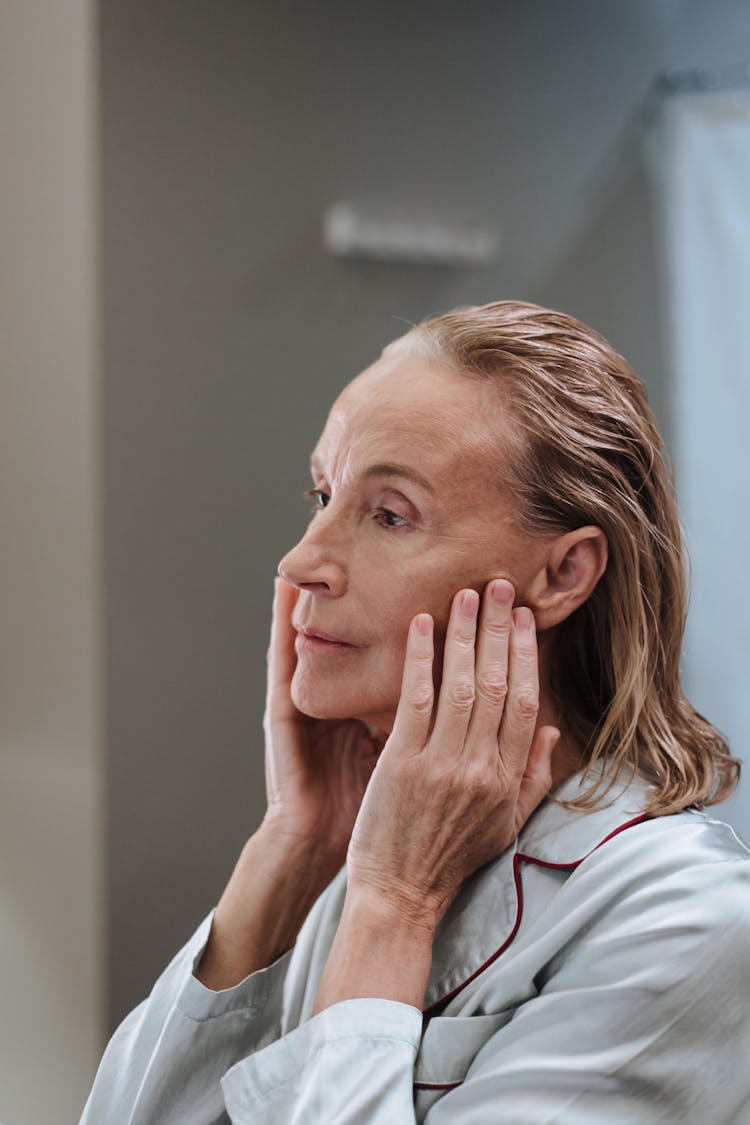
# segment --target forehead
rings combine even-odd
[[[467,376],[412,353],[381,358],[352,381],[335,401],[313,456],[314,463],[335,459],[337,471],[354,471],[372,460],[395,462],[416,468],[434,478],[447,473],[485,477],[495,475],[500,444],[499,433],[502,422],[498,401],[488,383]]]

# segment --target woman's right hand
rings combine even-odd
[[[291,619],[299,591],[280,578],[276,577],[270,647],[268,653],[268,681],[264,719],[266,788],[268,805],[262,827],[264,835],[273,837],[281,847],[308,848],[310,857],[329,879],[344,865],[349,841],[365,790],[384,742],[371,735],[366,725],[355,719],[319,720],[302,714],[294,705],[291,694],[291,683],[296,665],[295,634]]]
[[[316,720],[300,713],[291,699],[291,681],[296,666],[295,633],[290,620],[298,592],[281,579],[276,579],[264,725],[266,740],[265,760],[268,807],[262,824],[246,843],[215,911],[208,943],[195,970],[196,978],[213,991],[233,987],[250,973],[267,966],[293,945],[312,904],[346,861],[347,848],[364,793],[382,745],[373,738],[364,724],[355,720],[329,721]]]

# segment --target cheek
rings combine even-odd
[[[474,584],[468,566],[443,574],[429,576],[418,585],[411,601],[407,624],[417,612],[428,612],[433,618],[436,638],[444,636],[448,623],[453,598],[460,589]]]
[[[389,648],[404,649],[410,624],[414,616],[420,612],[432,612],[425,601],[423,585],[410,578],[408,580],[399,577],[391,585],[390,589],[373,609],[382,623],[381,635],[387,639]]]
[[[380,650],[380,669],[381,683],[387,677],[391,688],[395,682],[400,686],[403,674],[403,665],[410,624],[416,613],[425,612],[432,616],[434,624],[435,664],[437,669],[441,668],[445,635],[453,597],[461,586],[460,580],[455,584],[448,578],[431,579],[410,583],[407,587],[401,584],[397,597],[391,597],[382,614],[383,630],[381,637],[384,642]]]

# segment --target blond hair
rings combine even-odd
[[[561,533],[592,523],[605,531],[610,553],[605,573],[587,601],[553,632],[550,656],[551,687],[567,732],[584,748],[587,764],[601,762],[605,770],[578,803],[586,808],[602,798],[627,766],[648,779],[653,786],[648,812],[660,816],[697,803],[715,803],[726,797],[737,783],[740,765],[721,733],[693,708],[680,686],[679,667],[687,605],[686,564],[676,501],[658,428],[643,386],[624,360],[604,339],[573,317],[531,304],[501,300],[482,306],[461,308],[422,321],[394,344],[416,346],[459,371],[490,381],[499,389],[508,424],[498,468],[516,503],[521,527],[531,535]]]

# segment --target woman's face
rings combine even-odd
[[[357,717],[390,731],[398,702],[408,625],[417,612],[429,612],[435,620],[436,650],[440,657],[452,596],[464,586],[481,591],[493,577],[508,578],[516,587],[516,602],[523,604],[523,588],[542,563],[543,544],[519,533],[511,503],[496,483],[497,429],[504,424],[491,387],[436,365],[435,361],[402,351],[382,358],[353,381],[335,402],[312,458],[314,512],[304,537],[280,562],[280,575],[300,590],[293,616],[298,661],[292,684],[293,701],[302,712],[321,718]]]

